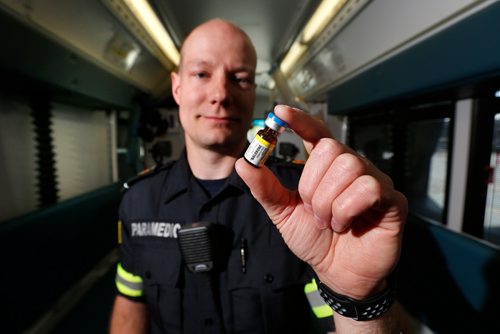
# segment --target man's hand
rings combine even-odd
[[[357,299],[362,299],[384,288],[386,283],[385,279],[394,268],[399,258],[404,223],[407,212],[407,203],[405,197],[395,190],[391,180],[368,161],[343,144],[333,139],[325,124],[299,110],[282,105],[275,107],[275,114],[288,123],[290,128],[303,139],[310,156],[307,161],[299,183],[298,191],[291,191],[283,187],[268,168],[257,169],[241,159],[236,162],[236,171],[250,188],[254,197],[260,202],[290,248],[298,257],[310,264],[318,275],[321,281],[335,291]]]

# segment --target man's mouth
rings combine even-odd
[[[225,124],[238,122],[239,120],[239,119],[235,117],[225,116],[203,116],[203,118],[204,118],[215,123]]]

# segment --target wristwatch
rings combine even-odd
[[[340,315],[351,318],[357,321],[367,321],[375,319],[387,311],[395,300],[393,289],[390,285],[384,290],[366,299],[361,300],[357,300],[347,296],[336,293],[318,280],[318,289],[321,296],[325,301],[334,311]]]

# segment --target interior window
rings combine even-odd
[[[449,136],[449,118],[440,118],[436,119],[421,120],[408,123],[406,146],[406,159],[404,180],[406,193],[409,201],[410,210],[415,213],[440,222],[443,222],[445,206],[447,169],[449,154],[448,140]]]
[[[362,125],[356,126],[356,135],[352,138],[353,146],[357,151],[357,152],[369,159],[372,163],[385,173],[391,175],[392,171],[394,152],[392,142],[392,124],[385,123],[383,124]]]
[[[488,184],[487,197],[484,226],[484,238],[499,245],[500,243],[500,112],[495,115],[492,149],[490,160],[491,172]]]

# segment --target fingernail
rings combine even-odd
[[[286,106],[284,105],[276,105],[274,108],[274,112],[280,112],[286,108]]]

